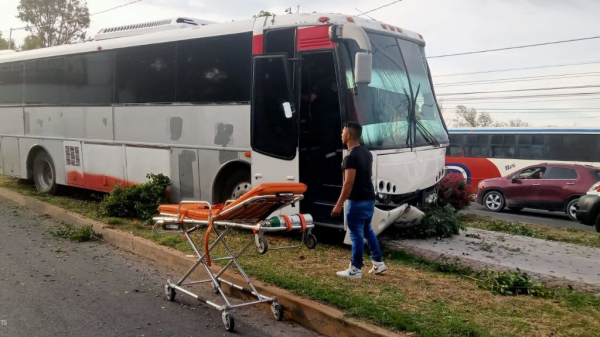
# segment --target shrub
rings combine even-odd
[[[462,175],[457,173],[450,173],[443,177],[437,186],[438,196],[437,202],[439,206],[452,205],[457,210],[463,210],[470,206],[472,196],[473,192],[471,186],[466,181]]]
[[[466,224],[462,219],[462,218],[450,204],[447,204],[443,206],[437,205],[429,208],[425,211],[425,215],[421,220],[420,225],[404,229],[399,232],[399,236],[406,238],[428,238],[433,237],[444,238],[459,234],[460,230],[466,230]]]
[[[79,228],[75,228],[74,226],[68,224],[64,224],[56,229],[50,231],[52,235],[59,237],[68,239],[72,241],[83,242],[101,239],[102,235],[94,232],[92,225],[87,225]]]
[[[487,269],[478,274],[478,284],[481,289],[489,290],[498,295],[528,295],[540,297],[547,297],[551,296],[551,292],[538,283],[534,283],[530,278],[528,274],[517,269],[517,271],[506,271],[500,272]]]
[[[102,209],[103,215],[111,217],[134,217],[143,220],[150,220],[156,212],[159,205],[163,203],[167,202],[166,190],[171,184],[170,179],[162,174],[155,175],[149,173],[146,177],[150,180],[144,183],[125,188],[118,184],[114,187],[110,194],[106,196],[102,203]]]

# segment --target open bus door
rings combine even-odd
[[[292,79],[288,57],[282,54],[272,54],[270,55],[256,55],[253,59],[253,72],[251,118],[252,173],[252,182],[254,186],[262,183],[273,182],[299,182],[297,117],[291,83]]]

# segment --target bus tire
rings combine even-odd
[[[37,153],[34,159],[33,166],[33,178],[36,188],[38,192],[52,195],[56,194],[58,187],[56,180],[56,171],[52,159],[48,153],[44,151],[40,151],[42,152]]]
[[[570,200],[565,209],[565,212],[572,221],[577,221],[576,214],[576,209],[578,201],[579,198],[575,198],[571,200]]]
[[[595,226],[596,232],[600,233],[600,212],[596,217],[595,222]]]
[[[216,202],[224,203],[228,200],[233,200],[237,199],[247,192],[252,189],[251,179],[251,175],[250,171],[242,170],[236,170],[226,179],[224,183],[222,189],[223,191],[221,199]]]
[[[483,203],[486,209],[493,212],[499,212],[503,210],[505,206],[505,202],[504,197],[499,191],[491,191],[487,193],[486,193],[483,198]]]

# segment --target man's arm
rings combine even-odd
[[[331,214],[332,217],[336,217],[340,216],[342,207],[344,203],[349,197],[352,191],[353,186],[356,174],[356,169],[347,169],[343,172],[345,176],[342,191],[338,200]]]

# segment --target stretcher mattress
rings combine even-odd
[[[307,188],[306,184],[298,183],[265,183],[257,186],[230,204],[225,205],[221,204],[213,205],[210,211],[206,203],[192,204],[170,204],[160,205],[158,210],[162,214],[168,214],[179,215],[181,220],[188,218],[196,220],[207,220],[210,214],[212,213],[213,220],[239,220],[254,219],[269,215],[269,210],[273,208],[274,204],[279,202],[288,194],[291,196],[303,194]],[[274,196],[271,198],[262,198],[259,203],[247,203],[250,199],[264,196]],[[242,208],[238,206],[245,204]]]

